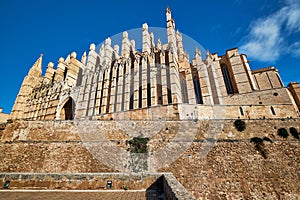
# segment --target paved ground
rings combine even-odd
[[[146,191],[104,191],[106,192],[98,191],[46,191],[48,192],[42,191],[6,191],[2,190],[0,193],[0,200],[57,200],[77,200],[75,199],[84,200],[140,200],[159,200],[157,193],[150,192],[146,193]]]

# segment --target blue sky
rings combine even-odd
[[[273,65],[278,69],[285,84],[292,81],[300,81],[299,71],[300,63],[300,0],[262,0],[258,1],[248,0],[225,0],[205,1],[199,0],[171,1],[163,0],[141,1],[120,1],[81,0],[65,1],[45,0],[41,1],[31,0],[23,1],[5,0],[0,2],[0,20],[1,24],[0,51],[1,68],[0,79],[0,107],[4,107],[4,112],[9,113],[12,107],[21,84],[29,69],[42,52],[43,54],[43,72],[50,61],[56,64],[60,56],[65,57],[72,51],[76,51],[79,57],[88,48],[90,43],[98,44],[108,37],[129,29],[140,28],[146,22],[153,27],[165,27],[165,12],[166,6],[170,6],[177,28],[183,33],[194,39],[205,48],[212,52],[217,52],[222,56],[228,48],[239,47],[241,53],[246,53],[251,61],[250,65],[252,69],[256,69]]]

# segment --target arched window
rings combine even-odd
[[[72,120],[74,119],[75,103],[73,99],[71,98],[69,98],[67,102],[64,105],[60,112],[60,119],[63,120]]]
[[[230,75],[227,65],[223,63],[222,65],[221,63],[221,69],[224,81],[226,88],[228,94],[233,94],[235,93],[232,81],[230,77]]]

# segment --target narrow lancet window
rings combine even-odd
[[[199,104],[203,104],[203,100],[202,95],[200,83],[198,74],[197,69],[192,69],[193,81],[194,86],[194,90],[196,98],[196,103]]]
[[[226,64],[221,64],[221,68],[224,81],[226,88],[228,94],[234,94],[235,91],[234,90],[233,83],[232,82],[228,68]]]

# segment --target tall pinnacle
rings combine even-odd
[[[29,71],[28,74],[29,75],[39,77],[42,75],[42,60],[43,54],[40,54],[40,56],[36,61]]]
[[[169,7],[169,5],[166,9],[166,21],[168,21],[172,19],[171,15],[171,11]]]

